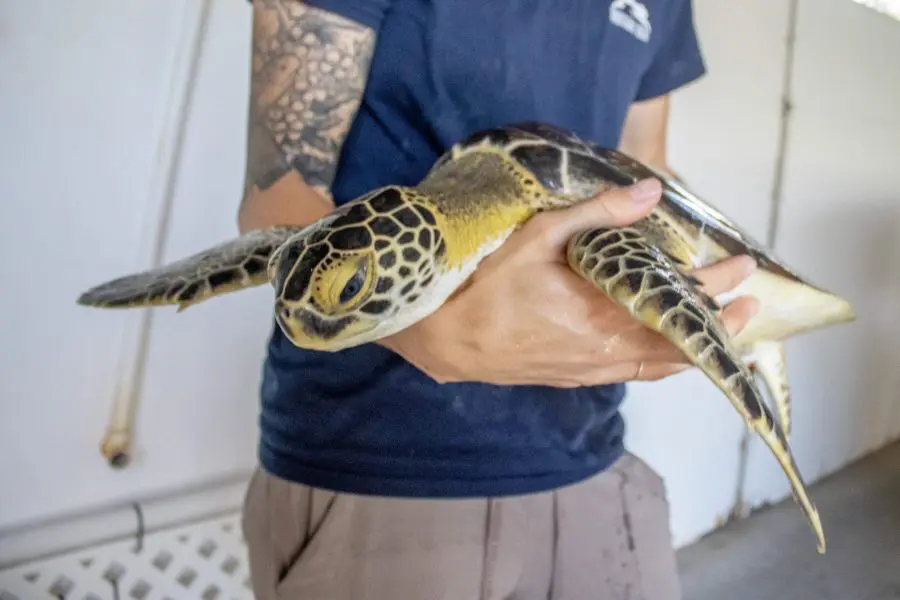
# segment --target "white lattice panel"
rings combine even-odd
[[[239,513],[230,516],[147,534],[140,544],[134,539],[97,546],[21,565],[0,572],[0,600],[252,600],[245,546],[241,533]]]

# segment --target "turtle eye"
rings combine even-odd
[[[366,280],[368,265],[368,261],[360,261],[362,263],[351,278],[345,284],[339,296],[339,303],[345,304],[353,300],[362,289]]]

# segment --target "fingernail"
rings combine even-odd
[[[661,184],[659,180],[655,178],[649,178],[640,181],[630,187],[629,193],[633,201],[638,202],[646,202],[660,195],[661,191]]]

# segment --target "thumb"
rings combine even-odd
[[[648,178],[626,187],[618,187],[607,190],[589,199],[570,207],[546,212],[535,217],[530,221],[541,233],[542,242],[554,247],[565,245],[573,235],[587,228],[600,227],[616,227],[628,225],[638,220],[650,212],[660,199],[662,191],[662,184],[657,178]]]

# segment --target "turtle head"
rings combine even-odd
[[[374,293],[375,270],[374,255],[366,251],[340,252],[318,243],[301,249],[296,261],[287,260],[296,252],[288,247],[283,259],[277,266],[275,319],[284,333],[295,345],[305,348],[325,351],[334,350],[372,340],[370,333],[378,329],[379,315],[370,314],[364,308]]]
[[[269,264],[270,276],[276,291],[275,319],[280,328],[295,345],[312,350],[335,351],[373,341],[397,331],[422,316],[421,308],[433,294],[427,293],[436,287],[438,278],[434,276],[434,253],[428,253],[422,248],[412,251],[419,237],[409,232],[400,219],[378,213],[377,195],[368,200],[347,204],[287,240],[272,256]]]
[[[377,280],[376,255],[364,232],[334,227],[333,221],[323,220],[291,238],[273,255],[270,265],[276,292],[275,319],[286,336],[297,346],[313,350],[332,351],[371,340],[371,336],[385,315],[373,312],[368,303],[373,298]]]

